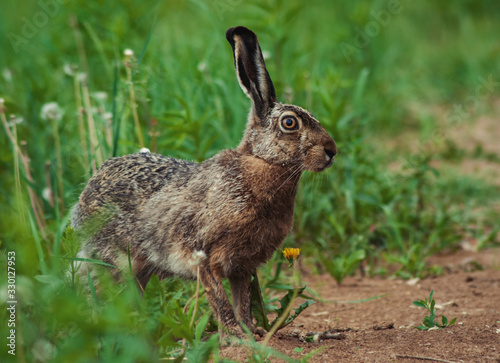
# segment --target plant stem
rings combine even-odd
[[[273,335],[277,332],[291,312],[292,307],[297,297],[297,291],[294,291],[294,293],[290,302],[280,317],[272,327],[266,335],[264,340],[262,344],[264,346],[266,346]]]
[[[57,170],[57,180],[59,200],[59,209],[62,214],[64,210],[64,197],[63,180],[62,159],[60,139],[58,128],[58,122],[55,118],[52,120],[55,143],[56,150]]]
[[[75,99],[77,111],[78,125],[80,137],[80,141],[83,154],[84,166],[86,171],[88,171],[90,166],[89,161],[87,140],[86,137],[85,126],[83,117],[83,113],[82,98],[80,84],[76,70],[73,76],[74,80],[74,85]],[[93,164],[94,169],[96,164]]]
[[[191,318],[190,327],[192,328],[194,324],[196,314],[198,306],[199,297],[200,287],[200,268],[198,264],[197,269],[197,282],[195,298],[195,305],[193,313]]]
[[[80,30],[78,26],[78,20],[76,16],[74,15],[73,14],[70,18],[70,26],[73,28],[75,41],[80,62],[82,66],[84,72],[88,75],[89,73],[89,69],[84,45]]]
[[[36,220],[43,238],[46,240],[47,236],[45,232],[45,228],[46,224],[42,207],[40,202],[32,187],[28,184],[28,190],[31,202],[32,208],[34,212]],[[21,141],[21,146],[24,152],[20,152],[22,162],[25,169],[27,179],[30,183],[35,184],[35,183],[31,175],[30,168],[29,164],[30,160],[27,154],[27,145],[26,141]]]
[[[276,322],[271,328],[267,334],[262,344],[266,346],[271,338],[282,326],[285,320],[286,320],[290,313],[294,303],[298,295],[297,289],[301,283],[301,279],[300,272],[297,261],[293,261],[293,267],[292,265],[293,271],[294,292],[290,301],[290,302],[280,317]]]
[[[18,145],[16,138],[10,129],[3,109],[0,110],[1,119],[7,134],[14,148],[14,154],[18,154],[25,170],[27,180],[29,181],[28,187],[28,191],[31,203],[32,209],[35,215],[36,220],[42,236],[45,240],[47,237],[45,230],[45,220],[41,205],[37,197],[30,184],[35,184],[30,172],[29,165],[29,159],[26,153],[26,156]],[[26,142],[22,140],[21,145],[25,148],[26,146]]]
[[[52,187],[51,177],[50,173],[51,163],[50,161],[46,161],[45,164],[45,178],[46,188],[48,188],[49,192],[48,199],[50,207],[54,207],[54,195]]]
[[[151,130],[150,134],[151,140],[151,149],[153,153],[156,153],[157,151],[157,137],[159,136],[159,132],[157,130],[156,132],[157,124],[157,119],[153,118],[151,121]]]
[[[20,173],[20,169],[19,162],[20,156],[18,152],[18,148],[14,147],[13,149],[14,157],[15,182],[16,190],[16,195],[18,200],[19,206],[20,208],[22,201],[21,182]],[[17,143],[17,130],[15,125],[14,123],[13,130],[13,134],[16,145]],[[20,211],[21,218],[23,218],[24,225],[26,225],[24,218],[24,214]]]
[[[129,86],[129,92],[132,111],[134,122],[135,127],[140,147],[143,148],[144,146],[144,142],[138,116],[137,110],[137,106],[135,98],[135,94],[133,85],[131,65],[129,62],[125,62],[125,66],[127,75],[127,79]]]
[[[87,83],[82,81],[83,98],[85,106],[85,112],[86,112],[89,131],[91,151],[96,156],[92,160],[92,168],[94,173],[96,170],[96,161],[98,166],[102,165],[103,160],[102,151],[99,145],[97,137],[97,132],[92,112],[89,91]]]

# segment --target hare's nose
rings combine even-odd
[[[334,157],[337,153],[337,147],[335,142],[327,133],[327,138],[323,144],[325,155],[328,163],[334,162],[333,161]]]
[[[333,157],[337,154],[337,150],[335,149],[336,150],[326,149],[325,147],[325,153],[330,160],[334,158]]]

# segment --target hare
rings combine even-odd
[[[122,269],[129,269],[129,255],[132,268],[140,287],[144,288],[154,273],[161,279],[174,275],[189,279],[196,279],[198,273],[215,316],[223,330],[239,337],[243,337],[242,322],[252,331],[262,332],[254,327],[250,304],[250,286],[252,273],[263,263],[269,259],[288,234],[292,226],[296,193],[300,177],[304,170],[319,172],[331,166],[337,151],[335,142],[311,113],[297,106],[278,102],[273,84],[267,70],[256,35],[249,29],[239,26],[227,30],[226,37],[232,48],[237,78],[242,89],[252,103],[243,139],[236,149],[224,150],[201,163],[180,160],[151,153],[146,148],[137,153],[107,160],[89,181],[73,210],[71,224],[82,235],[83,246],[79,256],[101,260]],[[233,308],[223,288],[222,278],[228,278],[232,287]]]

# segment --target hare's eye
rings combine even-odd
[[[281,126],[287,131],[289,131],[294,130],[298,128],[298,123],[296,118],[292,116],[285,116],[281,121]]]

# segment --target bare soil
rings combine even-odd
[[[306,276],[303,281],[320,294],[323,299],[333,302],[317,303],[306,310],[289,326],[279,331],[270,341],[269,346],[298,360],[320,347],[319,351],[310,362],[421,362],[425,361],[444,362],[500,362],[500,248],[476,252],[462,250],[453,254],[432,257],[430,263],[444,267],[445,275],[426,279],[406,281],[395,279],[356,277],[346,278],[340,287],[329,275]],[[450,320],[457,317],[455,325],[443,329],[424,331],[416,329],[426,314],[426,310],[413,306],[412,301],[426,298],[433,289],[438,318],[444,315]],[[222,357],[242,362],[248,359],[248,352],[242,347],[231,346],[222,348]],[[305,335],[326,332],[332,334],[319,336],[318,342],[306,342]],[[383,295],[378,299],[357,303],[351,302],[373,297]]]
[[[304,276],[304,282],[320,294],[323,299],[332,302],[315,304],[306,310],[289,326],[278,332],[270,341],[269,346],[298,360],[320,348],[310,361],[315,362],[489,362],[500,362],[500,248],[475,252],[476,240],[462,240],[462,250],[452,254],[434,256],[427,261],[431,264],[443,267],[445,273],[441,276],[414,281],[361,277],[349,277],[340,286],[328,275]],[[500,111],[500,99],[493,103],[495,117],[482,117],[449,130],[444,137],[470,153],[480,146],[485,153],[500,155],[500,144],[497,139],[500,132],[500,122],[497,116]],[[456,163],[437,161],[437,167],[450,168],[460,174],[472,174],[489,181],[494,185],[500,185],[500,163],[496,160],[489,161],[483,158],[473,158],[469,156]],[[456,324],[443,329],[425,331],[416,329],[427,314],[426,310],[414,306],[412,302],[429,296],[431,290],[435,290],[437,317],[445,316],[450,320],[457,317]],[[222,349],[222,357],[244,362],[249,355],[245,348],[231,346]],[[395,149],[418,145],[417,136],[410,133],[397,138],[402,145],[391,145]],[[307,342],[305,338],[309,334],[318,334],[318,342]],[[384,296],[367,302],[351,303],[380,295]],[[435,144],[435,148],[443,146]]]

